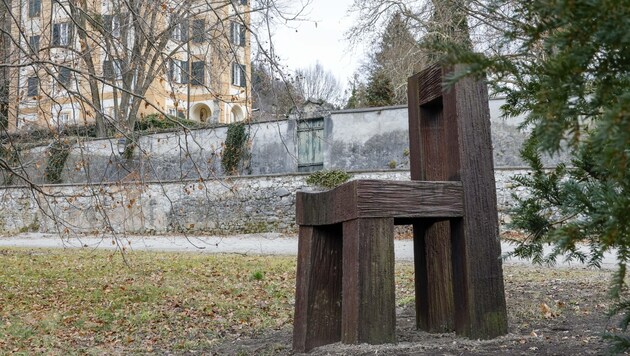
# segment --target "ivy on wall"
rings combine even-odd
[[[4,145],[0,143],[0,158],[9,166],[16,166],[19,161],[19,148],[11,144]],[[9,170],[5,170],[3,169],[0,176],[0,184],[5,185],[9,185],[13,184],[14,174]]]
[[[48,155],[47,165],[45,171],[45,178],[48,183],[55,184],[62,183],[62,172],[70,152],[71,145],[66,142],[60,140],[56,140],[49,146]]]
[[[233,123],[228,126],[222,157],[221,163],[224,173],[228,175],[235,175],[238,171],[239,165],[244,158],[248,148],[246,147],[249,136],[244,123]]]

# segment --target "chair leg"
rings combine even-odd
[[[424,219],[413,223],[414,246],[415,285],[416,297],[416,324],[419,329],[429,332],[448,332],[454,330],[454,305],[451,257],[451,246],[449,221],[443,221],[435,222]]]
[[[315,347],[340,341],[341,337],[342,257],[342,233],[341,224],[325,226],[299,226],[299,232],[296,295],[293,337],[293,348],[295,352],[305,352]]]
[[[507,317],[500,254],[500,246],[498,238],[479,238],[482,234],[474,234],[474,229],[470,227],[471,223],[462,218],[451,220],[451,224],[453,283],[455,300],[455,333],[474,339],[490,339],[507,333]],[[479,241],[474,241],[476,237]]]
[[[361,343],[366,342],[371,344],[390,343],[395,342],[395,297],[394,244],[393,240],[394,230],[394,222],[392,218],[365,218],[348,221],[343,223],[343,269],[342,343]]]

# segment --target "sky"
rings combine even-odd
[[[365,48],[358,48],[350,49],[350,43],[344,39],[344,35],[352,23],[352,18],[348,15],[347,10],[353,2],[352,0],[313,0],[306,10],[305,17],[308,21],[295,22],[285,25],[278,25],[273,36],[273,43],[277,54],[281,57],[282,63],[292,70],[314,66],[318,60],[325,69],[333,73],[339,81],[341,85],[345,88],[364,57]]]

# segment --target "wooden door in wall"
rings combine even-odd
[[[298,123],[298,172],[311,172],[321,170],[323,167],[323,151],[324,129],[324,118],[315,118],[317,119],[299,120]]]

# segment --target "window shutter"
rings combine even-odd
[[[236,31],[235,27],[236,23],[232,22],[230,24],[230,41],[233,45],[235,41],[235,31]]]
[[[245,67],[244,65],[239,65],[241,78],[240,82],[240,86],[243,87],[247,86],[246,85]]]
[[[29,38],[29,44],[34,54],[39,52],[40,36],[38,35],[34,35]]]
[[[53,27],[52,32],[53,30],[52,37],[52,45],[54,46],[58,46],[60,42],[60,24],[53,24]]]
[[[67,24],[68,28],[67,46],[70,47],[73,45],[73,41],[74,37],[73,38],[74,30],[74,25],[73,23],[69,23]]]
[[[188,20],[183,20],[181,24],[181,41],[183,42],[187,42],[188,40],[188,34],[189,24]]]
[[[113,79],[113,65],[111,60],[105,60],[103,63],[103,77],[106,79]]]
[[[59,83],[66,85],[70,83],[71,76],[70,69],[66,67],[59,67],[59,75],[58,79]]]
[[[241,46],[245,46],[245,41],[246,31],[244,26],[239,26],[240,30],[240,35],[239,33],[240,39],[239,45]]]
[[[205,40],[205,20],[203,19],[194,19],[193,22],[192,31],[193,29],[192,40],[195,43],[203,43]]]
[[[103,18],[103,28],[107,35],[111,34],[112,30],[113,15],[104,15]]]
[[[190,77],[188,61],[182,61],[180,62],[181,74],[181,82],[182,84],[186,84],[189,83],[189,79]]]
[[[202,61],[192,62],[192,80],[191,84],[194,85],[204,85],[205,83],[205,63]]]
[[[36,77],[32,77],[27,79],[27,95],[30,97],[34,97],[38,95],[38,93],[39,79]]]

